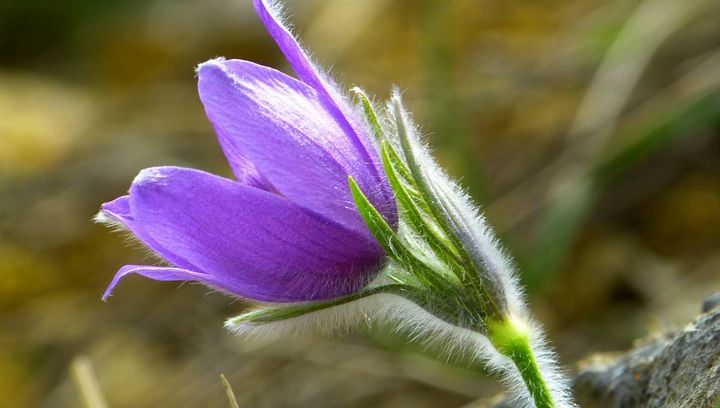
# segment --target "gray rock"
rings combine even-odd
[[[597,355],[580,364],[580,368],[574,384],[575,395],[580,406],[586,408],[603,407],[632,408],[636,407],[651,408],[671,407],[684,408],[715,408],[720,400],[720,309],[713,312],[702,315],[680,332],[671,337],[663,336],[648,341],[625,354],[619,356]]]
[[[703,302],[702,308],[702,312],[705,313],[709,312],[714,309],[720,306],[720,291],[719,291],[705,298]]]

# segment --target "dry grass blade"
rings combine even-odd
[[[221,374],[220,377],[221,381],[227,397],[229,404],[231,408],[239,408],[239,405],[237,401],[231,386],[228,381],[224,374]]]
[[[73,380],[84,405],[87,408],[107,408],[108,406],[101,390],[93,369],[90,359],[86,356],[80,355],[73,360],[69,368],[71,376]]]

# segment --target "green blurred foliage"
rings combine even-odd
[[[520,276],[529,284],[531,304],[567,365],[591,351],[624,348],[646,332],[685,321],[697,312],[702,297],[720,287],[720,33],[718,5],[711,1],[489,0],[307,0],[290,4],[295,24],[313,54],[347,86],[358,85],[385,99],[392,83],[399,85],[443,165],[468,188],[518,260]],[[218,374],[226,374],[242,407],[456,406],[497,393],[497,385],[464,364],[445,365],[423,356],[402,338],[375,331],[342,339],[296,339],[283,346],[266,346],[233,338],[222,329],[223,318],[242,311],[244,304],[196,285],[173,285],[132,278],[122,283],[108,304],[98,299],[115,270],[124,263],[155,262],[144,250],[90,221],[100,204],[123,193],[138,170],[153,165],[182,165],[230,175],[196,95],[193,66],[218,55],[251,60],[288,71],[288,67],[254,15],[249,0],[68,1],[7,0],[0,3],[0,406],[78,406],[80,401],[67,369],[75,355],[88,355],[93,362],[99,383],[111,407],[228,406]]]

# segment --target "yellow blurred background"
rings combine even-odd
[[[394,83],[400,87],[443,165],[469,189],[516,258],[533,309],[567,367],[591,352],[628,349],[634,340],[653,331],[684,324],[697,314],[703,297],[720,289],[720,30],[720,3],[712,0],[514,0],[311,0],[288,2],[294,24],[313,55],[348,87],[358,85],[383,100]],[[68,367],[76,356],[87,356],[110,407],[229,407],[218,375],[225,373],[243,407],[454,407],[500,392],[494,380],[468,364],[444,365],[399,338],[377,330],[337,339],[293,339],[280,347],[233,338],[221,328],[224,318],[243,311],[243,303],[200,287],[128,278],[106,304],[99,298],[115,271],[124,264],[148,262],[143,252],[91,220],[101,203],[123,194],[139,169],[156,165],[180,165],[230,175],[196,93],[194,66],[216,56],[246,59],[288,71],[286,63],[254,14],[250,0],[69,0],[3,0],[0,4],[0,407],[76,407],[82,404]]]

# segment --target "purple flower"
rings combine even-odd
[[[306,301],[333,298],[358,291],[374,277],[384,262],[385,254],[357,211],[348,186],[348,175],[353,177],[375,206],[392,225],[396,225],[398,216],[393,196],[380,163],[368,126],[331,80],[312,63],[297,41],[279,19],[277,10],[266,0],[255,0],[254,5],[262,21],[287,58],[299,80],[272,69],[246,61],[217,59],[201,64],[198,69],[200,97],[235,176],[233,181],[197,170],[177,167],[156,167],[143,170],[132,183],[129,194],[103,205],[100,214],[102,220],[121,224],[158,255],[170,263],[171,267],[127,265],[119,270],[105,293],[105,299],[121,279],[131,273],[162,281],[196,281],[234,295],[270,302]]]

